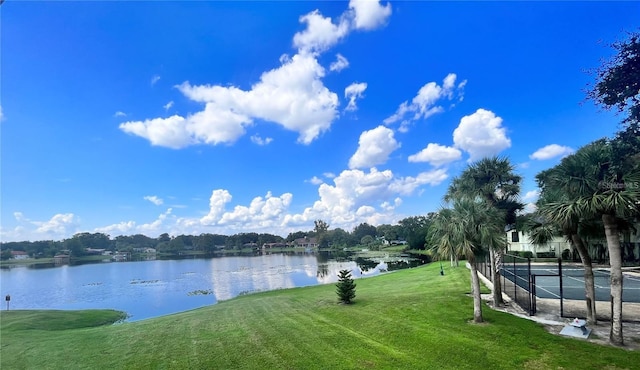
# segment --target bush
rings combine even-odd
[[[536,254],[538,258],[554,258],[556,257],[555,252],[537,252]]]
[[[339,302],[347,304],[350,304],[356,295],[355,290],[356,285],[354,281],[351,276],[351,272],[348,270],[340,270],[338,277],[338,282],[336,285],[337,289],[336,292],[339,298]]]

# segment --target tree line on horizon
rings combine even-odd
[[[0,254],[3,260],[11,258],[11,251],[23,251],[33,258],[42,258],[51,257],[67,250],[72,256],[79,257],[87,254],[87,249],[102,249],[114,252],[132,252],[146,248],[154,248],[157,252],[171,254],[189,250],[212,253],[222,249],[242,250],[248,247],[260,247],[268,243],[280,243],[287,245],[300,238],[314,238],[321,248],[339,249],[360,245],[371,247],[380,246],[382,238],[391,241],[400,241],[411,249],[425,249],[424,242],[428,228],[430,215],[426,216],[413,216],[402,219],[396,225],[386,224],[375,226],[363,222],[349,232],[341,228],[330,229],[328,224],[322,220],[315,220],[313,230],[291,232],[286,238],[278,235],[251,232],[228,235],[205,233],[198,235],[188,235],[182,234],[172,237],[168,233],[164,233],[155,238],[141,234],[117,236],[112,239],[108,234],[86,232],[78,233],[69,238],[57,241],[51,240],[7,242],[0,243]]]

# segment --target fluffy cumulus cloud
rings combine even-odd
[[[336,61],[330,64],[330,71],[333,71],[338,72],[348,67],[349,66],[349,62],[345,57],[338,53],[336,56]]]
[[[355,14],[354,19],[354,25],[356,29],[363,29],[367,30],[374,29],[385,24],[392,12],[391,4],[387,2],[384,6],[376,0],[351,0],[349,3],[349,8],[353,10]]]
[[[292,198],[292,194],[288,193],[283,194],[279,197],[274,197],[269,191],[265,197],[255,197],[251,202],[249,206],[236,206],[232,211],[224,213],[218,223],[219,225],[234,224],[240,224],[245,228],[247,223],[255,225],[257,228],[262,229],[267,226],[272,226],[274,221],[278,221],[281,214],[285,212],[291,204]]]
[[[278,123],[286,129],[300,133],[299,142],[309,144],[330,127],[332,122],[337,115],[338,97],[324,86],[320,80],[324,75],[324,70],[313,56],[299,54],[285,60],[281,67],[263,73],[259,82],[247,91],[234,87],[212,86],[208,85],[194,86],[186,82],[176,87],[189,99],[206,104],[204,110],[186,117],[175,115],[168,118],[158,118],[150,120],[123,123],[119,126],[125,132],[146,138],[154,145],[176,148],[180,148],[195,144],[207,144],[232,143],[245,133],[245,127],[252,124],[255,118]]]
[[[567,146],[561,146],[557,144],[552,144],[541,148],[529,156],[530,159],[537,160],[545,160],[557,157],[564,157],[569,155],[573,153],[575,150]]]
[[[479,109],[475,113],[463,117],[460,122],[458,127],[453,131],[453,139],[455,147],[464,150],[469,154],[469,162],[474,161],[484,157],[494,155],[511,146],[511,141],[506,134],[506,130],[502,125],[502,118],[487,110]]]
[[[163,204],[163,199],[160,198],[154,195],[152,196],[144,196],[143,199],[148,201],[158,206]]]
[[[459,149],[452,147],[444,146],[434,143],[429,143],[426,148],[423,149],[419,152],[408,157],[408,162],[427,162],[436,167],[442,166],[462,158],[462,153]]]
[[[349,101],[345,109],[345,110],[349,111],[353,111],[357,110],[356,100],[362,98],[363,94],[367,87],[367,83],[353,83],[346,87],[344,92],[345,96]]]
[[[38,233],[46,235],[63,235],[67,233],[70,229],[77,227],[79,221],[75,215],[71,213],[67,213],[65,214],[57,214],[53,216],[50,220],[42,222],[32,221],[39,227],[35,230]]]
[[[64,213],[56,214],[48,220],[44,221],[32,220],[26,217],[20,212],[15,212],[14,217],[18,225],[11,229],[0,227],[0,238],[4,241],[41,240],[60,240],[71,236],[79,231],[80,219],[72,213]]]
[[[444,111],[444,108],[439,103],[442,99],[451,100],[456,98],[461,100],[463,95],[463,89],[466,83],[466,80],[456,85],[457,74],[451,73],[445,77],[441,86],[434,82],[430,82],[421,87],[416,95],[410,102],[406,101],[401,104],[393,115],[383,121],[386,125],[401,121],[400,131],[404,132],[408,131],[408,125],[413,121],[421,119],[425,119],[437,113]],[[412,115],[407,117],[407,113]]]
[[[120,129],[127,133],[145,138],[155,145],[177,149],[196,144],[208,144],[233,143],[246,132],[245,127],[254,124],[255,120],[274,122],[291,131],[299,133],[298,141],[307,145],[329,129],[337,116],[338,96],[323,85],[322,79],[325,75],[325,69],[318,62],[317,57],[356,29],[372,29],[384,24],[384,20],[390,15],[390,5],[382,6],[376,1],[353,1],[350,8],[335,21],[316,10],[300,17],[300,21],[307,27],[293,36],[293,43],[299,52],[291,57],[284,56],[279,67],[263,73],[259,80],[248,91],[232,86],[210,85],[191,86],[187,81],[176,87],[188,98],[204,104],[204,110],[185,117],[177,115],[166,118],[158,118],[121,123]],[[332,70],[344,68],[348,63],[344,57],[338,55],[338,59]]]
[[[232,200],[232,196],[227,190],[223,189],[215,189],[212,193],[209,204],[209,213],[200,220],[202,224],[209,225],[213,225],[217,223],[225,210],[226,204]]]
[[[419,188],[426,185],[436,186],[447,178],[446,172],[440,169],[422,173],[415,177],[395,177],[391,170],[380,171],[375,168],[371,168],[368,173],[358,169],[346,170],[333,179],[333,184],[323,183],[318,188],[319,199],[312,206],[305,209],[302,213],[285,215],[284,226],[305,225],[317,219],[327,220],[333,227],[352,228],[363,221],[375,224],[395,222],[393,212],[396,207],[402,204],[402,199],[398,196],[407,196],[412,194]]]
[[[186,227],[195,227],[199,230],[205,230],[201,227],[208,227],[210,231],[212,227],[221,232],[232,233],[243,231],[267,230],[272,233],[277,232],[292,201],[293,197],[292,193],[285,193],[279,196],[274,196],[270,191],[263,197],[255,197],[248,206],[241,205],[237,205],[231,210],[226,209],[227,204],[231,201],[232,197],[228,191],[223,189],[218,189],[213,191],[210,199],[210,206],[209,213],[198,220],[180,220],[181,226]]]
[[[394,138],[394,132],[390,129],[383,126],[379,126],[371,130],[363,132],[360,137],[358,149],[349,161],[349,168],[367,168],[386,163],[390,154],[401,146]]]
[[[293,38],[293,44],[303,53],[315,52],[319,53],[324,51],[335,45],[339,41],[347,35],[350,30],[349,19],[341,16],[336,25],[330,17],[325,17],[317,10],[316,10],[300,17],[300,23],[306,23],[307,27],[304,31],[296,33]]]

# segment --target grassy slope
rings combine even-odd
[[[205,308],[135,323],[97,327],[82,326],[66,330],[47,326],[38,330],[14,325],[21,311],[1,312],[1,351],[0,367],[9,369],[113,368],[123,369],[164,368],[235,368],[257,369],[268,368],[304,369],[351,368],[402,368],[503,369],[526,368],[534,369],[561,368],[569,369],[634,368],[640,363],[640,353],[596,345],[583,341],[551,335],[535,323],[484,308],[487,324],[477,325],[467,323],[472,315],[472,301],[466,294],[469,288],[468,269],[447,269],[445,276],[439,276],[439,264],[426,267],[400,271],[357,281],[357,296],[354,305],[337,305],[334,285],[318,286],[275,291],[243,296]],[[36,315],[24,320],[36,320]]]

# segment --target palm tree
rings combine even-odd
[[[465,255],[470,267],[472,287],[472,292],[474,300],[474,309],[473,322],[478,323],[483,322],[479,279],[475,263],[477,257],[486,253],[486,249],[506,244],[506,237],[500,220],[502,215],[500,211],[493,207],[488,206],[485,202],[468,198],[458,198],[452,200],[452,208],[444,208],[439,211],[430,227],[431,242],[432,248],[436,254],[445,258],[460,255]]]
[[[591,324],[597,324],[597,319],[595,295],[595,284],[591,257],[584,239],[584,235],[579,234],[579,224],[583,225],[582,229],[587,228],[590,223],[581,222],[578,215],[562,219],[554,218],[560,211],[557,206],[572,197],[571,190],[577,186],[565,186],[567,182],[577,181],[580,177],[579,171],[582,167],[576,165],[573,159],[569,158],[563,161],[554,168],[542,172],[535,177],[541,190],[537,205],[539,218],[527,226],[534,244],[545,244],[558,234],[562,235],[570,242],[572,247],[578,251],[584,270],[585,293],[587,312],[587,321]],[[546,221],[553,220],[553,225]]]
[[[550,185],[562,191],[567,198],[547,204],[545,215],[552,221],[562,225],[574,223],[576,219],[589,219],[601,218],[604,228],[610,261],[611,277],[611,300],[612,304],[610,341],[614,344],[623,345],[622,320],[622,260],[619,223],[620,219],[636,217],[640,214],[640,186],[640,166],[636,163],[631,166],[621,166],[622,159],[617,162],[614,152],[617,143],[605,140],[599,140],[580,149],[574,154],[563,159],[559,167],[567,169],[565,173],[557,172],[548,178]],[[640,150],[639,146],[634,150]]]
[[[509,225],[515,224],[516,213],[525,207],[518,200],[520,189],[521,176],[515,174],[513,167],[508,159],[495,157],[485,158],[472,164],[458,177],[454,178],[445,196],[445,200],[462,197],[479,198],[483,200],[490,206],[503,211],[501,218],[502,232]],[[502,298],[502,290],[500,278],[500,269],[503,251],[506,246],[506,241],[505,244],[492,247],[489,252],[492,267],[493,293],[493,301],[496,306],[505,304]]]

